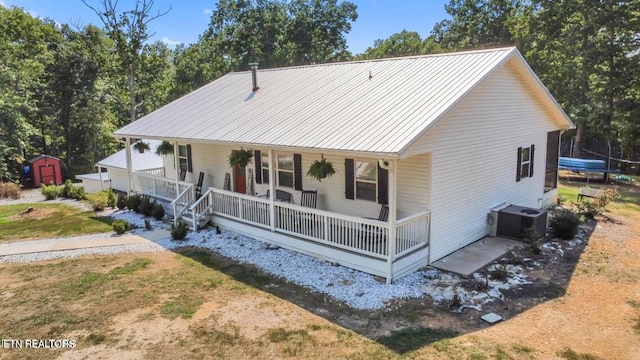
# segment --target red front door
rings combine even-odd
[[[235,181],[234,191],[240,193],[246,193],[246,169],[247,168],[236,165],[234,167],[234,183]]]

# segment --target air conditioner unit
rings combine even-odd
[[[487,223],[488,231],[489,235],[494,237],[497,236],[498,222],[499,211],[509,206],[505,203],[503,203],[495,207],[490,210],[489,214],[487,214]]]
[[[534,228],[537,233],[541,236],[544,236],[546,232],[547,216],[547,211],[539,209],[511,205],[499,210],[497,225],[497,236],[519,239],[523,239],[524,230],[528,228]]]

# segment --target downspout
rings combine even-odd
[[[270,197],[269,195],[270,223],[271,232],[275,232],[275,205],[274,201],[275,197],[275,171],[273,153],[273,151],[270,147],[268,151],[269,163],[269,171],[270,175],[269,184],[269,191]],[[256,159],[256,161],[261,161],[261,159]]]
[[[397,232],[396,228],[397,216],[397,160],[393,159],[387,164],[382,160],[377,161],[380,167],[388,171],[389,175],[389,211],[388,224],[389,232],[388,236],[389,240],[388,247],[388,275],[386,281],[387,285],[393,282],[393,266],[396,249],[396,238]]]
[[[131,147],[131,139],[128,137],[126,137],[125,140],[126,157],[126,161],[128,177],[128,185],[127,194],[131,196],[132,190],[132,168]]]

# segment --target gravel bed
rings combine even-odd
[[[173,241],[170,236],[151,243],[143,244],[109,246],[96,248],[46,252],[0,257],[0,263],[20,263],[56,259],[68,259],[86,255],[101,255],[172,250],[182,247],[195,247],[204,248],[246,264],[251,264],[274,276],[280,277],[307,288],[330,296],[356,309],[378,309],[393,306],[394,300],[405,299],[417,299],[429,297],[437,302],[449,302],[456,295],[460,298],[461,304],[458,310],[473,308],[480,310],[483,304],[503,297],[499,289],[506,289],[528,283],[522,267],[507,265],[508,277],[501,281],[488,280],[488,289],[483,291],[465,289],[461,284],[464,279],[432,268],[426,268],[399,279],[392,284],[387,284],[371,275],[282,248],[229,231],[224,230],[218,235],[213,227],[196,233],[190,232],[184,241]],[[131,233],[144,233],[144,218],[138,214],[126,211],[115,211],[110,216],[128,221],[136,227]],[[170,224],[150,219],[153,230],[170,228]],[[98,234],[75,238],[94,238],[100,236],[113,236],[109,234]],[[475,273],[473,277],[485,283],[487,279]]]

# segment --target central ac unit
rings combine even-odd
[[[546,210],[537,209],[513,205],[508,206],[498,211],[497,231],[497,236],[519,239],[523,239],[525,229],[532,228],[537,232],[539,236],[544,236],[546,232],[547,214]]]

